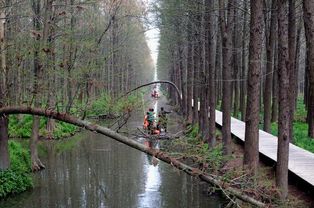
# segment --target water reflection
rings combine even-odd
[[[47,169],[36,174],[34,178],[36,182],[33,190],[5,200],[0,202],[0,207],[5,208],[14,207],[18,208],[27,207],[39,208],[46,207],[66,208],[93,207],[134,208],[143,207],[160,207],[165,208],[182,207],[213,207],[211,208],[221,207],[222,199],[217,197],[210,198],[203,194],[203,189],[197,180],[175,169],[169,165],[161,162],[155,167],[152,163],[152,158],[143,153],[103,136],[88,132],[84,132],[77,135],[76,137],[82,137],[74,148],[60,153],[56,152],[56,144],[51,142],[47,143],[47,157],[43,159]],[[129,125],[133,130],[141,120],[141,113],[137,112],[131,118]],[[158,148],[159,142],[152,144],[153,148]],[[142,139],[141,142],[146,141]]]
[[[159,190],[159,188],[161,184],[161,179],[160,174],[158,168],[159,170],[158,164],[156,167],[152,165],[146,165],[146,173],[145,188],[145,192],[139,195],[139,207],[161,207],[160,201],[161,196]]]

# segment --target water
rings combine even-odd
[[[60,208],[83,208],[87,207],[134,208],[199,208],[203,207],[210,208],[216,208],[223,207],[224,200],[218,196],[207,196],[205,192],[208,186],[167,164],[159,161],[156,167],[152,163],[152,157],[109,138],[104,136],[89,132],[82,132],[70,139],[78,141],[74,147],[68,150],[62,150],[60,153],[60,142],[56,141],[52,142],[46,142],[47,150],[47,157],[42,159],[46,167],[46,169],[34,175],[35,185],[34,189],[16,196],[8,198],[0,203],[0,208],[20,208],[24,207],[39,208],[53,207]],[[124,131],[131,131],[142,125],[142,112],[133,113]],[[162,97],[152,102],[155,112],[162,106],[169,108],[166,104],[166,98]],[[168,128],[173,131],[178,130],[178,124],[174,123]],[[138,142],[145,143],[145,139],[139,137]],[[157,142],[154,147],[159,147]]]

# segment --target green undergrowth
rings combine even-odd
[[[293,130],[293,142],[295,145],[300,147],[313,153],[314,153],[314,139],[308,137],[308,124],[306,123],[306,119],[307,113],[305,107],[304,102],[302,98],[297,99],[297,106],[294,117]],[[271,129],[271,133],[276,136],[278,135],[278,124],[276,123],[272,123]]]
[[[9,141],[9,146],[10,160],[11,164],[9,169],[4,171],[0,171],[0,198],[3,198],[9,195],[20,193],[32,187],[33,183],[31,175],[31,171],[30,166],[31,168],[30,154],[27,150],[22,147],[22,145],[15,141]]]
[[[314,153],[314,139],[312,139],[309,137],[308,136],[308,125],[305,123],[301,122],[297,121],[299,122],[294,122],[293,127],[293,134],[294,134],[293,138],[293,142],[295,145]],[[273,123],[271,127],[271,133],[276,136],[278,135],[278,127],[277,123]]]
[[[118,115],[122,113],[132,109],[138,106],[142,103],[141,97],[139,92],[138,97],[136,94],[128,96],[129,97],[119,99],[118,101],[113,100],[108,94],[104,94],[98,99],[92,102],[87,109],[87,115],[98,115],[109,114]],[[33,115],[10,115],[9,120],[9,136],[12,138],[30,138],[32,129],[33,119]],[[55,121],[55,128],[52,135],[53,139],[58,139],[71,136],[79,129],[74,125],[59,121]],[[48,118],[42,117],[40,120],[40,135],[44,137],[48,137],[48,133],[46,129]],[[85,108],[81,106],[75,105],[71,111],[71,115],[78,116],[80,111]]]
[[[221,133],[218,129],[216,133],[217,145],[213,148],[209,148],[207,143],[204,143],[198,134],[198,125],[187,127],[187,134],[183,137],[179,139],[167,141],[162,146],[162,150],[168,153],[172,157],[180,160],[190,166],[201,170],[225,184],[225,186],[234,188],[255,199],[273,207],[306,207],[306,203],[291,195],[289,195],[289,199],[284,201],[285,202],[278,200],[279,196],[275,184],[273,168],[261,166],[259,168],[258,174],[254,176],[243,169],[243,153],[238,145],[232,144],[233,152],[231,156],[224,156],[221,138]],[[209,187],[209,195],[221,189],[217,187]],[[252,207],[252,205],[243,202],[239,202],[239,207]]]
[[[29,138],[31,135],[33,120],[33,116],[31,115],[26,115],[20,116],[14,115],[10,115],[9,120],[9,136],[12,138]],[[54,139],[59,139],[65,137],[71,136],[77,129],[77,127],[73,125],[64,122],[56,121],[55,126],[55,128],[52,135]],[[44,117],[40,119],[40,135],[44,137],[46,137],[48,134],[46,127],[48,119]]]
[[[107,115],[109,114],[118,115],[122,113],[127,111],[128,109],[131,110],[139,106],[142,102],[142,92],[138,93],[140,94],[133,94],[126,97],[123,97],[118,99],[114,99],[108,95],[109,94],[103,93],[100,97],[100,98],[92,102],[92,104],[88,107],[87,111],[87,115],[93,116],[94,115]]]
[[[208,168],[213,172],[218,171],[221,166],[228,158],[224,157],[222,153],[222,144],[217,144],[214,148],[209,148],[208,144],[203,142],[200,138],[198,133],[199,129],[199,125],[192,125],[187,129],[187,133],[188,132],[184,138],[177,140],[170,141],[170,144],[167,144],[166,150],[170,155],[179,157],[183,156],[185,157],[192,158],[193,162],[203,164],[208,164]],[[219,134],[217,131],[217,135]]]

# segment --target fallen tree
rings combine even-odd
[[[212,184],[218,187],[226,194],[230,194],[244,201],[252,204],[258,207],[267,207],[263,202],[258,201],[242,192],[241,190],[236,189],[229,186],[225,183],[205,173],[199,169],[190,167],[183,163],[171,157],[165,153],[157,149],[153,149],[146,146],[127,137],[117,133],[111,129],[92,123],[88,121],[77,118],[65,113],[57,112],[52,110],[46,109],[33,108],[29,107],[11,106],[13,107],[6,107],[0,108],[0,115],[19,114],[27,114],[47,117],[75,125],[84,128],[93,132],[99,133],[113,139],[146,153],[159,159],[193,176],[198,176],[202,180]]]

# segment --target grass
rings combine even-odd
[[[29,138],[31,135],[32,126],[33,120],[33,116],[29,115],[24,115],[21,117],[16,116],[18,115],[10,115],[9,120],[9,136],[12,138]],[[77,127],[73,125],[58,121],[56,121],[56,125],[53,134],[53,138],[58,139],[72,135],[77,129]],[[46,126],[48,119],[46,118],[41,118],[40,123],[40,135],[45,136],[49,133],[46,130]]]
[[[293,142],[295,145],[300,147],[313,153],[314,153],[314,139],[308,137],[308,125],[306,122],[306,115],[307,113],[304,106],[303,99],[299,98],[297,102],[297,107],[294,118],[293,129]],[[278,124],[276,123],[272,123],[271,129],[271,133],[276,136],[278,135]]]
[[[22,147],[22,145],[15,141],[9,141],[9,147],[10,159],[11,165],[9,169],[4,171],[0,171],[0,198],[3,198],[9,195],[16,194],[24,191],[32,187],[33,183],[32,178],[30,173],[31,171],[30,167],[31,167],[30,155],[28,151]]]
[[[132,109],[141,103],[140,96],[132,95],[125,98],[121,98],[118,102],[114,102],[109,95],[103,94],[100,98],[96,100],[91,103],[90,107],[87,108],[87,115],[113,114],[119,114],[126,111],[128,109]],[[20,116],[14,115],[9,115],[9,136],[12,138],[30,138],[32,129],[33,119],[33,115],[24,115]],[[52,135],[54,139],[59,139],[71,136],[77,131],[78,127],[74,126],[74,125],[59,121],[56,121],[54,130]],[[46,127],[48,119],[44,117],[40,121],[40,135],[46,137],[48,134]],[[78,115],[78,109],[74,108],[70,114]]]

